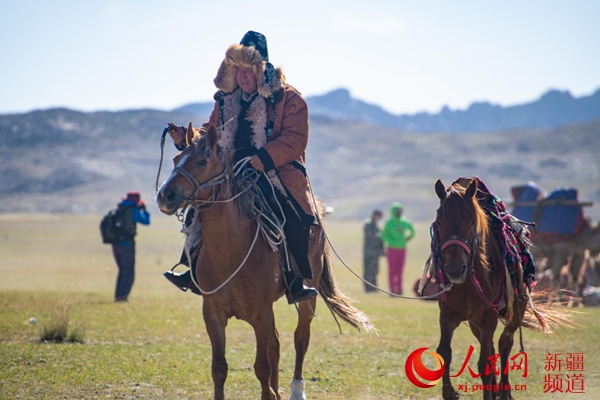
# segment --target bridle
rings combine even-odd
[[[469,271],[473,273],[474,267],[474,262],[477,250],[476,247],[479,241],[479,238],[476,231],[476,227],[474,225],[473,230],[473,236],[472,241],[469,245],[469,241],[462,237],[456,234],[452,234],[445,239],[440,243],[439,250],[440,251],[439,256],[443,261],[443,256],[442,252],[447,248],[452,245],[456,245],[462,248],[467,254],[470,260],[469,263]],[[446,265],[444,261],[443,267],[445,272]],[[437,220],[435,225],[438,225]]]
[[[195,177],[182,167],[176,167],[171,171],[173,173],[182,175],[194,189],[193,194],[189,197],[182,200],[194,204],[199,208],[205,204],[209,204],[208,208],[215,203],[224,190],[222,186],[220,192],[216,194],[215,186],[230,181],[230,178],[225,161],[222,160],[223,168],[222,172],[213,177],[204,183],[200,184]],[[164,148],[166,135],[169,131],[169,127],[166,127],[162,132],[160,145],[161,149],[161,153],[159,166],[156,179],[155,189],[158,193],[160,176],[164,155]],[[198,192],[207,187],[212,187],[212,200],[207,200],[205,201],[196,199]]]
[[[244,175],[244,171],[248,170],[247,166],[251,157],[245,157],[237,162],[230,170],[225,159],[221,159],[223,169],[220,173],[214,176],[204,183],[199,183],[197,179],[188,171],[181,167],[175,167],[172,172],[173,173],[182,175],[188,182],[193,187],[194,191],[189,197],[183,199],[183,201],[193,205],[196,210],[201,211],[206,210],[214,205],[218,203],[227,203],[235,200],[252,189],[252,185],[247,185],[230,197],[222,199],[223,194],[229,191],[232,185],[232,177],[242,176],[242,179],[257,181],[259,174],[255,169],[251,168],[254,174]],[[203,200],[196,199],[199,191],[208,187],[212,187],[212,193],[211,198]],[[216,185],[221,185],[217,192]],[[233,174],[229,173],[232,169]]]
[[[218,174],[209,179],[208,181],[201,183],[189,172],[185,169],[181,167],[175,167],[172,171],[173,174],[179,174],[185,178],[192,187],[194,191],[189,197],[184,199],[187,202],[194,204],[195,208],[200,209],[207,204],[209,207],[215,204],[221,195],[227,187],[227,185],[222,185],[218,192],[216,190],[216,186],[230,181],[230,177],[225,163],[223,160],[223,170]],[[201,200],[197,199],[198,192],[210,186],[212,190],[211,198],[206,200]]]
[[[479,243],[480,239],[476,231],[475,225],[473,228],[473,238],[471,244],[465,239],[456,234],[452,234],[442,242],[439,247],[439,258],[443,261],[443,256],[442,251],[452,245],[456,245],[462,248],[470,258],[468,270],[469,277],[481,299],[489,306],[493,308],[496,312],[503,299],[505,290],[505,266],[503,265],[502,269],[501,288],[498,297],[494,303],[488,300],[483,291],[475,275],[474,266],[474,262],[477,251],[477,244]],[[441,273],[443,270],[442,278],[443,280],[443,274],[447,275],[446,264],[444,261],[442,264]],[[435,220],[436,230],[438,224]]]

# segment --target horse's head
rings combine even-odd
[[[438,231],[439,249],[443,267],[451,283],[460,284],[464,282],[468,271],[472,266],[475,259],[479,243],[485,240],[486,224],[486,218],[485,214],[477,202],[476,196],[478,184],[476,179],[471,180],[465,188],[458,183],[446,188],[438,178],[435,184],[435,191],[441,203],[434,223]],[[485,254],[479,254],[481,258]]]
[[[226,165],[217,144],[220,138],[220,134],[214,125],[210,124],[205,134],[201,134],[189,124],[186,136],[187,147],[181,153],[174,157],[175,168],[169,178],[163,183],[156,197],[158,206],[161,212],[169,215],[173,214],[188,202],[205,202],[215,195],[215,187],[221,184],[227,180],[227,172]]]

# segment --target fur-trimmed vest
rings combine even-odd
[[[286,190],[299,204],[307,215],[315,215],[312,205],[311,195],[304,169],[305,151],[309,136],[308,108],[304,99],[300,93],[290,85],[284,84],[283,88],[273,93],[274,110],[269,97],[256,96],[249,107],[245,119],[252,122],[252,129],[251,144],[258,149],[257,154],[265,166],[265,170],[270,177],[278,176]],[[224,94],[221,90],[215,96],[216,103],[209,121],[222,129],[221,134],[220,146],[228,153],[233,151],[234,141],[239,125],[238,116],[241,111],[242,90],[238,88],[232,92]],[[275,119],[272,124],[273,128],[272,133],[267,129],[274,111]],[[208,127],[208,121],[203,128]]]

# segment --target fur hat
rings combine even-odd
[[[257,82],[257,90],[261,97],[267,98],[285,85],[285,76],[280,68],[275,69],[269,61],[266,37],[258,32],[248,31],[244,36],[239,44],[230,46],[226,52],[225,57],[214,80],[215,86],[225,93],[230,93],[237,89],[238,85],[235,74],[235,66],[250,68],[256,76]]]

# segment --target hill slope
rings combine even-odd
[[[311,137],[307,152],[307,167],[315,192],[336,209],[333,218],[365,218],[375,206],[386,210],[391,202],[400,201],[406,205],[407,216],[416,220],[429,220],[433,218],[437,203],[433,189],[435,179],[440,178],[447,184],[459,176],[480,176],[499,197],[509,200],[510,186],[533,180],[547,191],[559,186],[574,186],[580,188],[580,199],[597,203],[585,213],[598,220],[600,200],[600,121],[548,130],[507,131],[490,134],[463,134],[449,133],[425,134],[409,133],[364,122],[344,121],[315,116],[311,120]],[[129,190],[140,190],[145,198],[152,199],[160,155],[160,136],[168,121],[186,124],[191,120],[198,126],[205,118],[150,110],[133,110],[118,112],[84,113],[63,109],[53,109],[22,114],[0,115],[0,212],[102,212],[111,207]],[[167,139],[162,182],[173,168],[169,160],[177,151]]]

